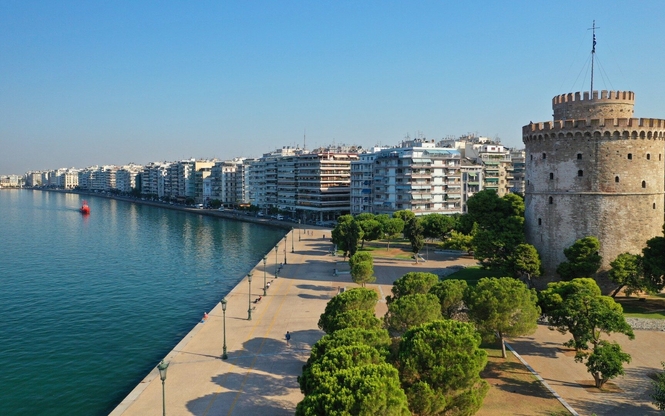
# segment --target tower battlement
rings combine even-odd
[[[589,91],[563,94],[555,96],[552,100],[553,107],[556,105],[584,101],[593,101],[595,104],[603,101],[615,102],[619,100],[621,101],[634,103],[635,99],[635,94],[631,91],[616,91],[600,90],[600,99],[598,96],[599,91],[596,90],[590,95]]]
[[[611,91],[603,90],[590,92],[588,91],[563,94],[555,96],[552,100],[553,115],[555,120],[578,119],[632,117],[635,100],[635,94],[631,91]]]
[[[577,119],[557,120],[545,122],[531,123],[523,127],[522,132],[524,137],[530,136],[540,133],[546,133],[561,132],[567,130],[594,129],[603,130],[610,130],[617,129],[622,131],[632,129],[638,131],[654,129],[659,130],[665,129],[665,120],[661,119],[645,118],[599,118],[595,119]]]

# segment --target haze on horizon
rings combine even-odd
[[[638,7],[626,1],[563,1],[546,3],[525,1],[419,2],[214,2],[145,4],[141,2],[11,1],[0,3],[0,174],[20,174],[30,170],[192,158],[255,157],[281,146],[302,146],[305,129],[308,148],[330,144],[395,145],[407,135],[421,134],[430,139],[470,133],[500,138],[505,145],[521,147],[521,127],[530,122],[551,120],[551,98],[557,94],[588,90],[592,19],[596,19],[598,44],[594,89],[635,91],[637,117],[665,118],[662,72],[665,38],[659,30],[665,4],[661,1],[642,1]]]

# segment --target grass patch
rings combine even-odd
[[[476,415],[487,416],[525,414],[535,414],[559,416],[569,414],[560,402],[554,398],[518,360],[512,353],[508,352],[506,359],[501,358],[501,348],[496,344],[483,344],[482,346],[488,354],[488,363],[481,375],[491,386],[482,407]]]
[[[452,279],[465,280],[470,285],[475,285],[481,278],[488,277],[503,277],[503,273],[497,271],[485,269],[479,266],[472,266],[461,269],[458,271],[449,275],[444,279]]]
[[[654,296],[634,297],[620,297],[618,296],[615,298],[616,302],[621,304],[623,308],[625,317],[656,319],[665,319],[665,299],[659,295]]]

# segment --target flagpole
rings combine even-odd
[[[593,27],[592,25],[593,35],[592,53],[591,62],[591,78],[590,93],[590,97],[593,97],[593,91],[594,71],[594,67],[595,49],[596,45],[595,26],[595,20],[593,20]]]

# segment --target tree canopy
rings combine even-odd
[[[665,286],[665,237],[659,236],[648,240],[645,247],[642,252],[643,269],[645,277],[652,291],[661,291]],[[665,233],[665,224],[662,231]]]
[[[452,230],[455,224],[455,220],[452,216],[434,213],[423,216],[421,219],[423,227],[423,234],[425,238],[434,239],[439,239],[443,240],[446,235]]]
[[[424,272],[409,272],[404,275],[395,281],[391,290],[394,295],[385,297],[388,303],[389,303],[403,296],[413,294],[427,294],[430,290],[439,280],[438,276],[432,273]]]
[[[418,254],[424,246],[424,228],[421,221],[418,217],[412,217],[406,224],[404,230],[405,237],[410,241],[411,246],[414,257],[417,264],[418,261]]]
[[[397,369],[386,363],[349,367],[332,372],[321,378],[313,392],[307,395],[297,406],[295,415],[301,416],[336,415],[342,416],[351,415],[373,416],[377,414],[391,416],[404,416],[409,415],[408,405],[404,391],[400,388]]]
[[[523,278],[529,287],[533,287],[532,279],[541,275],[541,262],[540,257],[535,247],[529,244],[520,244],[515,247],[510,259],[509,264],[512,268],[512,276],[518,278]]]
[[[451,319],[461,310],[464,304],[464,299],[468,286],[466,281],[455,279],[447,279],[437,283],[431,287],[429,293],[433,294],[438,297],[441,308],[442,316],[446,318]]]
[[[563,280],[570,280],[583,277],[593,277],[601,265],[602,258],[599,254],[600,246],[600,242],[596,237],[590,236],[578,240],[570,247],[564,249],[564,254],[568,261],[560,263],[556,270]]]
[[[363,287],[368,283],[374,282],[377,279],[374,275],[373,262],[373,258],[370,253],[364,252],[358,252],[351,256],[349,260],[351,276],[354,283],[359,284]]]
[[[630,363],[631,359],[630,355],[622,351],[621,347],[617,342],[610,343],[606,341],[601,341],[595,345],[593,351],[589,356],[585,365],[594,378],[596,387],[601,389],[607,381],[620,375],[624,375],[623,363]]]
[[[589,278],[579,278],[569,281],[556,282],[548,284],[548,288],[538,294],[540,304],[543,314],[547,316],[550,326],[562,333],[570,332],[573,338],[565,344],[576,349],[580,357],[585,357],[590,342],[595,346],[600,340],[602,333],[622,333],[633,339],[634,335],[631,327],[626,322],[621,305],[617,303],[610,297],[601,295],[600,289],[594,280]]]
[[[378,295],[375,291],[362,288],[353,288],[337,295],[330,300],[327,304],[324,312],[320,317],[318,324],[319,328],[325,332],[330,333],[334,331],[337,325],[336,321],[339,315],[350,310],[367,310],[373,312],[378,299]]]
[[[479,377],[487,362],[487,353],[480,348],[481,338],[472,324],[449,320],[439,320],[412,328],[404,334],[399,346],[398,363],[402,385],[407,395],[411,411],[416,414],[441,414],[472,415],[479,409],[489,388],[488,384]]]
[[[611,268],[609,272],[609,278],[618,285],[611,296],[615,297],[620,290],[625,288],[625,294],[629,296],[634,293],[644,291],[650,291],[651,288],[648,282],[644,277],[641,256],[629,253],[623,253],[618,255],[616,259],[610,263]]]
[[[432,294],[410,294],[398,298],[393,302],[388,305],[388,311],[384,317],[385,324],[390,333],[394,335],[400,335],[410,328],[427,322],[431,322],[442,318],[440,304],[438,298]]]
[[[363,237],[363,230],[357,221],[350,215],[343,215],[338,218],[338,222],[331,234],[332,242],[337,245],[337,248],[343,251],[345,258],[347,255],[351,256],[355,254],[359,243]]]
[[[387,247],[389,250],[390,240],[396,238],[399,234],[403,232],[405,224],[401,218],[389,218],[383,225],[383,230],[387,239],[388,239],[388,243]]]
[[[523,336],[533,333],[537,327],[537,320],[540,314],[540,309],[537,305],[537,296],[534,289],[528,289],[525,284],[510,277],[501,278],[482,278],[474,288],[469,288],[465,302],[469,310],[469,317],[484,334],[497,338],[502,346],[502,358],[506,358],[505,337]]]

